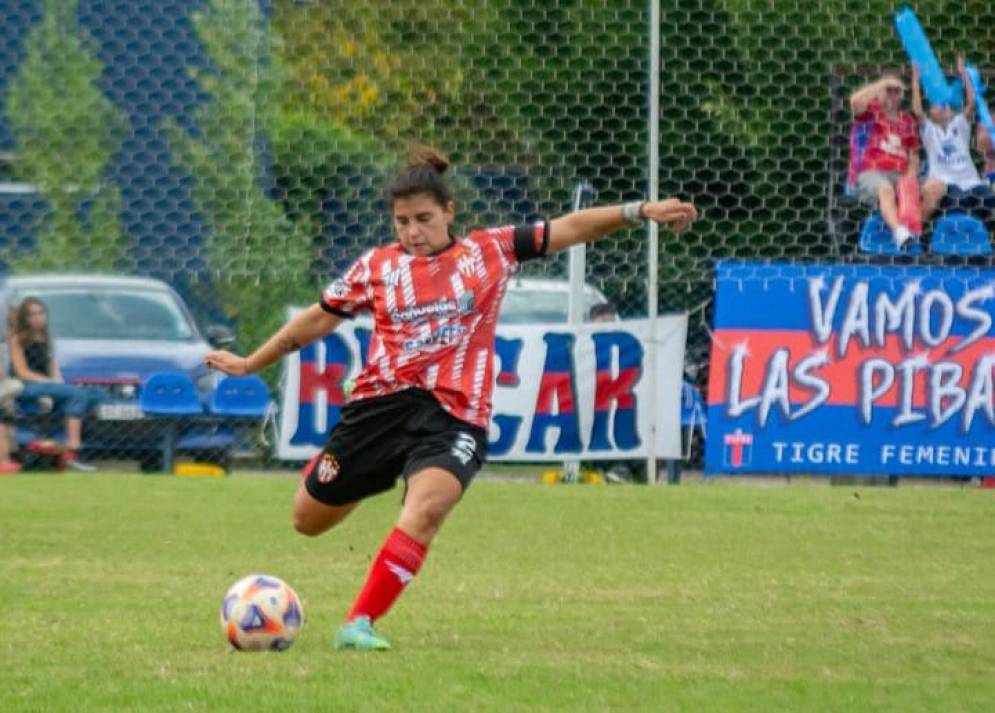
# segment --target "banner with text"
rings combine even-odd
[[[717,264],[717,291],[708,398],[709,439],[706,445],[706,471],[713,473],[788,472],[983,476],[995,473],[995,411],[993,405],[995,271],[969,268],[799,265],[725,261]]]
[[[583,325],[571,329],[564,325],[499,326],[496,339],[494,405],[489,433],[489,460],[558,461],[575,457],[590,460],[646,457],[652,427],[651,408],[655,408],[658,457],[679,458],[681,453],[679,417],[687,315],[670,315],[658,318],[654,337],[657,345],[656,396],[652,398],[646,377],[647,344],[651,336],[648,319]],[[286,460],[307,460],[323,445],[345,402],[343,385],[356,377],[367,355],[372,324],[360,320],[344,322],[334,333],[285,358],[276,457]]]

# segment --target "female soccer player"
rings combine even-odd
[[[461,239],[451,232],[456,210],[452,190],[444,176],[449,161],[428,147],[416,147],[408,165],[387,187],[398,242],[369,250],[322,293],[320,301],[293,318],[247,358],[219,350],[206,355],[205,364],[233,376],[255,372],[328,333],[359,312],[371,312],[375,323],[367,362],[323,451],[304,469],[293,507],[294,528],[312,537],[338,524],[365,498],[392,488],[399,475],[407,482],[400,517],[375,560],[367,580],[336,637],[335,648],[388,649],[389,642],[374,632],[371,624],[385,614],[422,565],[432,539],[484,461],[491,402],[495,330],[501,299],[517,265],[652,219],[680,232],[698,218],[694,205],[675,199],[587,209],[535,225],[474,230]]]

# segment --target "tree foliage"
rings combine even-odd
[[[37,228],[33,250],[7,246],[6,261],[16,270],[91,269],[108,270],[129,268],[134,264],[122,235],[120,188],[106,178],[108,165],[126,133],[126,118],[100,90],[102,67],[91,39],[77,24],[77,0],[45,0],[42,18],[26,37],[24,58],[6,96],[6,112],[16,141],[13,171],[18,179],[34,186],[46,200],[47,208]]]
[[[274,25],[285,39],[283,54],[293,84],[286,100],[294,110],[337,122],[348,129],[370,135],[395,152],[414,140],[453,147],[453,158],[465,164],[492,161],[497,148],[513,153],[528,140],[514,116],[516,107],[503,97],[512,60],[501,32],[501,3],[477,0],[454,3],[443,0],[398,0],[388,3],[360,3],[344,0],[302,4],[279,0],[274,5]]]
[[[187,132],[172,121],[165,127],[175,159],[194,178],[193,199],[209,230],[205,247],[212,285],[229,317],[238,321],[240,335],[248,346],[260,343],[283,319],[285,305],[313,296],[314,285],[308,283],[312,231],[306,219],[291,220],[268,189],[271,180],[266,159],[271,150],[267,137],[273,133],[280,106],[279,92],[284,77],[274,52],[280,38],[271,32],[256,0],[210,0],[204,11],[194,14],[194,29],[209,58],[209,67],[190,70],[208,99],[194,110],[195,130]]]

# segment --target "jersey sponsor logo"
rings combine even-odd
[[[318,465],[318,481],[326,484],[331,482],[339,474],[340,466],[335,456],[329,453],[324,453],[321,458]]]
[[[890,133],[880,142],[879,146],[882,151],[889,154],[897,156],[904,156],[905,152],[901,138],[898,134]]]
[[[433,302],[411,306],[401,310],[392,310],[389,314],[390,319],[395,322],[407,322],[420,321],[432,317],[443,315],[450,315],[458,312],[458,305],[454,300],[448,299],[444,299]]]
[[[460,461],[462,465],[466,466],[476,453],[476,441],[471,435],[464,433],[460,433],[456,438],[451,449],[451,454]]]
[[[473,256],[465,255],[458,259],[457,266],[459,273],[465,276],[469,276],[472,275],[475,269]]]
[[[450,325],[445,325],[437,329],[427,336],[404,340],[403,346],[405,350],[415,350],[424,348],[430,346],[446,346],[458,343],[467,332],[467,329],[461,325],[454,324]]]
[[[394,309],[389,312],[390,319],[395,322],[415,322],[422,321],[427,318],[445,316],[464,316],[469,314],[473,311],[474,295],[472,291],[467,291],[456,300],[450,299],[444,299],[422,304],[418,304],[402,309]]]

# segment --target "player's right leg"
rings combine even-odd
[[[402,393],[348,404],[343,410],[341,419],[331,433],[325,446],[304,468],[294,503],[293,523],[296,531],[309,536],[316,536],[337,525],[364,499],[392,488],[403,465],[405,442],[401,437],[409,414],[408,397]]]

